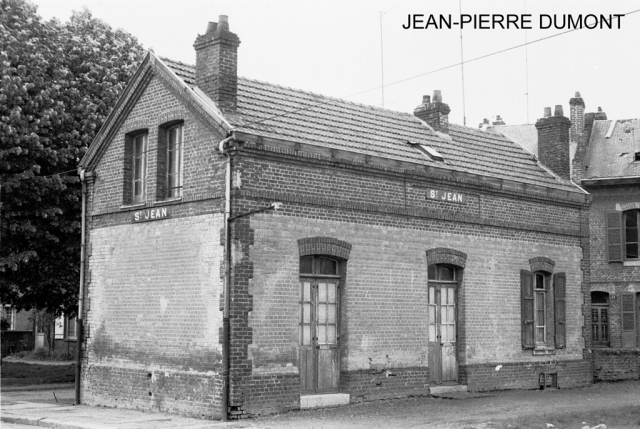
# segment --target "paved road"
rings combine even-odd
[[[370,402],[329,409],[293,412],[230,423],[224,423],[191,419],[160,413],[147,413],[133,410],[113,409],[100,407],[70,406],[73,401],[73,389],[56,390],[57,404],[51,391],[23,392],[2,392],[2,407],[3,429],[8,416],[30,416],[36,424],[43,418],[56,420],[56,428],[70,429],[109,428],[133,429],[188,428],[192,429],[229,427],[233,428],[280,429],[330,429],[337,428],[356,429],[397,428],[452,429],[489,428],[494,427],[506,419],[527,416],[531,422],[544,426],[546,414],[571,413],[574,420],[586,415],[598,420],[600,411],[611,413],[626,407],[640,408],[640,380],[619,383],[601,384],[573,390],[521,391],[508,391],[462,395],[450,399],[422,397]],[[587,421],[592,426],[596,426],[597,421]]]

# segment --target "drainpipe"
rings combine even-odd
[[[81,244],[80,267],[79,296],[78,294],[78,311],[76,319],[76,361],[75,384],[75,404],[80,405],[80,388],[81,366],[81,347],[83,335],[83,321],[82,317],[83,307],[84,283],[85,263],[86,254],[85,250],[86,208],[86,177],[92,173],[86,174],[84,169],[79,169],[79,174],[81,182]]]
[[[223,329],[222,368],[222,389],[221,412],[223,422],[228,420],[229,390],[230,368],[230,289],[231,272],[230,270],[231,264],[231,242],[230,224],[229,220],[231,216],[231,185],[232,171],[231,157],[229,152],[225,151],[227,144],[235,139],[235,133],[231,132],[231,135],[219,143],[218,149],[220,153],[227,157],[226,166],[225,193],[225,210],[224,221],[225,229],[224,252],[225,269],[224,286]]]

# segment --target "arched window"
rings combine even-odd
[[[593,346],[605,347],[609,347],[609,294],[606,292],[593,291],[595,292],[591,292],[591,301],[592,305],[591,310],[591,314],[592,318],[591,323],[591,337]]]

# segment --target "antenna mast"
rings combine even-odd
[[[463,109],[463,125],[466,126],[466,110],[465,95],[464,72],[464,62],[463,47],[463,43],[462,26],[460,26],[460,31],[461,63],[461,67],[462,87]],[[460,15],[462,15],[461,0],[459,0]]]

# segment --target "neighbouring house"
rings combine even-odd
[[[574,162],[574,180],[590,193],[593,199],[590,216],[591,280],[591,327],[594,380],[640,379],[640,255],[638,249],[639,244],[640,190],[640,118],[619,120],[609,119],[599,107],[596,113],[584,113],[584,101],[577,92],[570,104],[576,107],[577,113],[582,120],[576,123],[577,150]]]
[[[3,326],[1,343],[0,348],[3,357],[8,355],[17,351],[28,350],[33,349],[34,343],[34,332],[33,311],[18,311],[14,306],[6,304],[0,304],[1,312],[1,316],[7,325]]]
[[[640,267],[638,223],[640,208],[640,119],[609,120],[600,107],[594,113],[585,113],[585,102],[578,91],[569,101],[571,120],[564,125],[569,130],[561,137],[570,141],[571,178],[592,196],[589,225],[590,245],[590,321],[591,353],[595,381],[606,381],[640,378]],[[538,125],[491,126],[486,119],[481,126],[509,137],[536,155],[543,161],[544,157],[555,158],[556,154],[538,152]]]
[[[583,386],[591,382],[589,291],[589,196],[563,173],[554,173],[529,152],[503,135],[451,124],[440,91],[423,98],[413,115],[359,104],[236,76],[239,41],[223,15],[195,40],[195,67],[148,53],[80,164],[86,191],[86,265],[84,273],[81,400],[89,404],[159,410],[209,418],[237,418],[293,409],[429,393],[445,387],[474,390]],[[541,119],[548,146],[561,154],[569,143],[555,137],[565,131],[564,116]]]

